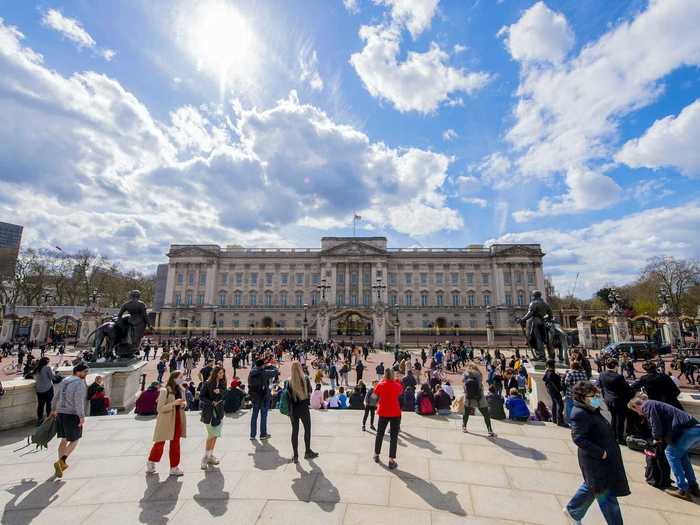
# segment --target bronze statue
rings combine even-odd
[[[138,352],[140,348],[140,343],[146,328],[149,324],[146,306],[144,302],[140,300],[140,291],[136,290],[132,290],[129,295],[130,299],[122,305],[117,316],[117,320],[119,321],[125,318],[128,326],[126,343],[131,347],[133,352]],[[129,316],[124,316],[125,312]]]
[[[547,358],[554,359],[555,355],[550,335],[550,325],[553,320],[553,314],[551,308],[542,297],[542,293],[538,290],[533,291],[533,298],[529,306],[527,314],[518,321],[524,329],[528,344],[533,351],[535,361],[545,361]],[[545,347],[547,351],[545,356]]]

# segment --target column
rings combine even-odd
[[[204,301],[205,305],[209,305],[218,304],[215,299],[215,295],[217,283],[217,273],[218,265],[215,263],[210,263],[208,266],[206,271],[207,279],[205,290],[205,296]],[[259,279],[261,278],[259,275]]]
[[[386,342],[386,313],[384,307],[381,303],[376,303],[373,309],[373,346],[376,348],[382,348]]]
[[[591,321],[584,313],[582,309],[577,318],[577,325],[579,340],[579,344],[584,348],[589,349],[593,348],[593,340],[591,328]]]
[[[0,344],[7,342],[11,340],[15,320],[11,317],[9,318],[5,317],[3,321],[2,328],[0,335]]]
[[[99,310],[87,309],[81,314],[81,326],[78,343],[78,346],[87,346],[89,335],[96,330],[103,315]]]
[[[609,321],[612,342],[623,342],[629,340],[629,334],[626,317],[620,313],[614,312],[610,314]]]
[[[345,293],[345,304],[349,304],[350,302],[350,264],[347,260],[345,263],[345,287],[344,285],[345,290],[344,295]]]

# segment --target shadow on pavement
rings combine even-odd
[[[19,483],[3,490],[13,495],[12,498],[5,504],[0,522],[1,524],[25,525],[30,523],[46,510],[50,513],[47,507],[58,498],[57,493],[65,483],[52,477],[39,484],[38,482],[32,479],[24,479]],[[21,502],[19,501],[23,494],[25,495]]]
[[[308,460],[312,468],[308,473],[297,463],[296,470],[300,473],[301,477],[296,479],[292,482],[292,490],[300,501],[309,501],[312,494],[316,491],[316,496],[313,502],[326,512],[332,512],[340,501],[339,491],[327,477],[318,465],[312,460]],[[316,477],[309,491],[304,483],[311,475]],[[308,491],[308,498],[303,496]]]
[[[492,442],[511,454],[520,457],[532,459],[539,461],[548,459],[546,455],[540,451],[531,447],[526,447],[508,439],[500,437],[489,438]]]
[[[213,469],[205,471],[205,476],[198,484],[198,493],[193,496],[194,501],[209,512],[212,517],[217,517],[225,515],[227,511],[229,500],[229,492],[223,490],[225,482],[222,472],[218,469]]]
[[[442,492],[433,483],[420,478],[412,477],[406,472],[397,469],[391,472],[396,475],[399,480],[406,485],[407,488],[422,499],[435,510],[449,512],[456,515],[462,516],[466,516],[466,512],[461,505],[457,498],[457,494],[453,491]]]
[[[288,459],[281,457],[278,449],[273,446],[268,442],[259,443],[257,440],[254,442],[255,448],[254,452],[247,454],[253,458],[255,468],[261,470],[274,470],[281,466],[285,465],[289,463]]]
[[[411,444],[420,448],[428,450],[432,452],[437,455],[441,455],[442,451],[435,447],[433,443],[428,440],[420,438],[411,434],[407,432],[402,429],[399,435],[406,441]]]
[[[158,475],[147,475],[146,480],[146,488],[143,498],[138,502],[141,509],[139,516],[139,522],[156,525],[166,525],[171,520],[168,516],[175,508],[178,502],[179,496],[183,486],[180,478],[169,476],[161,483]]]

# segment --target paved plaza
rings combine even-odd
[[[197,413],[188,414],[188,438],[183,441],[183,478],[167,477],[167,461],[160,462],[158,475],[146,476],[143,470],[155,420],[125,415],[87,419],[84,437],[61,481],[53,477],[56,441],[45,451],[15,450],[23,444],[28,429],[0,433],[0,521],[3,525],[83,523],[192,523],[215,521],[249,524],[412,524],[429,525],[538,523],[546,525],[566,523],[560,510],[581,482],[575,450],[567,430],[548,424],[495,422],[496,439],[488,440],[481,417],[470,418],[471,434],[461,434],[459,417],[422,417],[411,413],[403,415],[397,470],[392,471],[371,461],[374,434],[360,431],[361,411],[312,411],[312,448],[320,453],[318,459],[291,464],[290,421],[275,410],[270,413],[271,440],[251,442],[248,437],[249,415],[247,410],[228,416],[216,451],[221,459],[220,467],[204,473],[199,467],[205,432]],[[670,497],[644,483],[642,454],[622,449],[633,495],[621,499],[625,522],[649,525],[688,525],[700,523],[700,505]],[[605,523],[595,504],[584,523]],[[385,463],[389,446],[386,442],[382,457]]]

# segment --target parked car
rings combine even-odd
[[[672,349],[670,345],[657,346],[654,342],[638,341],[629,341],[625,342],[611,343],[602,349],[600,353],[603,359],[611,358],[618,359],[622,353],[628,353],[633,360],[646,360],[654,358],[659,355],[663,355],[670,354]]]

